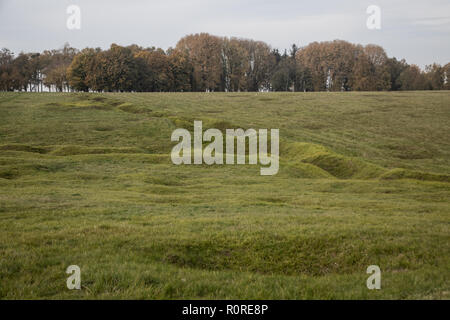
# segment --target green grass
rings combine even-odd
[[[174,93],[72,94],[0,93],[0,299],[77,299],[110,298],[181,299],[185,298],[226,299],[450,299],[450,251],[450,92],[364,93]],[[193,120],[202,120],[204,128],[280,128],[280,170],[276,176],[260,176],[259,165],[174,166],[170,160],[170,134],[177,127],[192,128]],[[65,269],[72,264],[81,266],[82,290],[67,290]],[[365,269],[372,264],[381,266],[382,290],[367,290]]]

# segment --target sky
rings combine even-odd
[[[263,41],[283,51],[294,43],[302,47],[313,41],[327,41],[340,39],[365,45],[371,43],[381,45],[390,57],[405,58],[408,63],[423,67],[434,62],[444,64],[450,62],[450,0],[314,0],[289,0],[267,1],[261,0],[165,0],[161,1],[145,0],[0,0],[0,48],[6,47],[14,52],[40,52],[46,49],[59,49],[67,42],[75,48],[94,47],[108,48],[112,42],[122,45],[137,44],[144,47],[160,47],[164,49],[175,46],[179,39],[188,34],[204,32],[220,36],[239,37]],[[370,5],[377,5],[381,11],[381,29],[367,29],[366,22],[370,15],[366,11]],[[66,12],[69,5],[77,5],[80,9],[80,29],[68,30],[66,23],[70,15]]]

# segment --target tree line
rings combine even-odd
[[[97,48],[86,48],[80,51],[66,44],[61,50],[47,50],[41,53],[20,53],[16,56],[9,50],[5,48],[0,51],[0,91],[61,91],[133,92],[225,91],[229,92],[248,91],[365,91],[406,90],[435,90],[450,89],[450,62],[444,66],[435,63],[428,65],[423,71],[415,64],[410,65],[403,59],[389,58],[383,48],[377,45],[360,45],[341,40],[311,43],[301,48],[295,45],[281,53],[264,42],[238,38],[219,37],[204,33],[185,36],[179,40],[175,48],[163,49],[154,47],[144,48],[138,45],[122,46],[113,43],[107,51]]]

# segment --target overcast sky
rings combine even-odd
[[[311,42],[340,39],[363,44],[374,43],[383,46],[389,55],[405,59],[422,67],[433,62],[444,64],[450,62],[450,0],[325,0],[281,0],[275,1],[253,0],[227,0],[223,1],[207,0],[47,0],[0,0],[0,47],[7,47],[16,53],[61,48],[66,41],[76,48],[93,47],[108,48],[111,43],[126,45],[134,43],[145,47],[152,46],[167,48],[175,45],[178,40],[186,34],[204,32],[216,35],[241,37],[264,41],[279,49],[289,48],[292,43],[303,46]],[[370,30],[365,26],[368,15],[365,11],[369,5],[378,5],[381,9],[381,30]],[[69,30],[66,26],[68,15],[65,9],[72,4],[78,5],[81,10],[81,30]]]

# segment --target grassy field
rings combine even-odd
[[[238,299],[450,299],[450,91],[435,92],[363,93],[232,93],[72,94],[0,93],[0,299],[62,299],[120,298],[171,299],[191,298]],[[170,159],[172,130],[179,127],[191,128],[194,120],[202,120],[205,128],[280,128],[280,170],[276,176],[260,176],[259,165],[174,166]],[[74,264],[81,267],[82,290],[67,290],[65,268]],[[379,265],[382,273],[382,290],[368,290],[366,268],[370,265]]]

